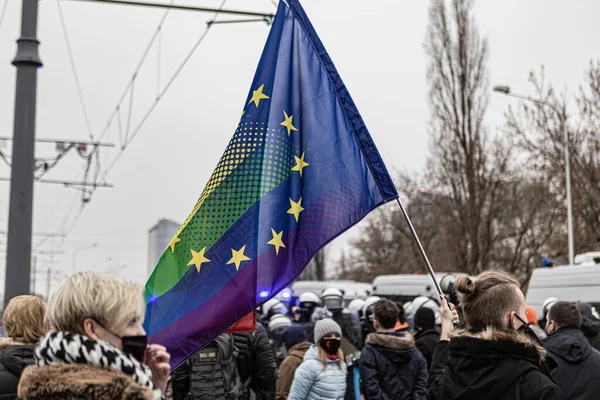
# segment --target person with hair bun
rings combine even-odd
[[[555,400],[564,399],[557,385],[552,379],[544,361],[544,350],[535,335],[528,326],[526,312],[527,305],[518,281],[506,272],[493,270],[484,272],[474,279],[464,276],[457,279],[456,286],[466,326],[464,330],[455,330],[454,326],[458,323],[456,310],[442,297],[442,306],[441,310],[442,328],[440,343],[435,350],[432,362],[429,381],[430,387],[430,398],[434,400],[449,399],[520,399],[525,400],[532,399]]]

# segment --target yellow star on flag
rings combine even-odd
[[[289,136],[292,130],[295,131],[297,131],[297,127],[296,129],[292,124],[292,122],[293,116],[288,116],[286,112],[284,111],[283,110],[285,119],[280,125],[281,125],[287,128],[288,136]]]
[[[260,100],[265,99],[269,99],[269,96],[268,96],[263,93],[264,85],[263,83],[258,89],[253,91],[253,94],[251,99],[249,103],[247,104],[254,102],[256,107],[260,106],[259,105]]]
[[[237,251],[233,249],[231,249],[232,253],[232,258],[228,261],[226,265],[233,264],[235,264],[236,268],[236,270],[239,270],[239,265],[240,267],[241,262],[250,260],[250,258],[244,255],[244,250],[245,252],[246,245],[244,245],[241,249]]]
[[[209,262],[211,261],[204,256],[206,250],[205,246],[203,249],[198,252],[196,252],[192,249],[190,250],[192,255],[192,259],[188,262],[187,266],[193,265],[194,264],[199,274],[201,267],[203,263]]]
[[[282,241],[282,237],[283,231],[276,233],[276,231],[272,228],[271,228],[273,239],[266,243],[275,246],[277,256],[279,251],[281,247],[285,248],[286,247]]]
[[[295,216],[296,223],[297,221],[298,223],[299,216],[302,211],[304,211],[304,209],[301,205],[302,200],[302,196],[298,202],[294,202],[290,197],[290,202],[291,208],[286,212]]]
[[[300,173],[300,177],[302,177],[302,171],[304,167],[311,165],[304,161],[305,153],[303,152],[300,158],[294,155],[295,160],[296,164],[292,169],[292,171],[297,171]]]
[[[179,242],[181,242],[181,238],[180,240],[176,234],[171,240],[168,245],[167,248],[170,248],[172,252],[173,253],[174,253],[174,249],[176,244]]]

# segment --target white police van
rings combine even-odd
[[[536,268],[533,272],[528,288],[526,297],[527,303],[533,307],[538,315],[538,319],[541,315],[543,301],[550,297],[555,297],[563,301],[579,301],[592,304],[596,309],[600,309],[600,252],[594,252],[577,255],[574,260],[576,265],[569,265],[553,267]]]

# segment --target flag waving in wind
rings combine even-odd
[[[171,354],[173,369],[234,322],[277,293],[297,277],[316,252],[380,205],[398,197],[395,187],[355,105],[309,20],[297,0],[281,0],[236,131],[193,210],[166,248],[145,288],[147,303],[145,326],[151,341],[165,345]]]

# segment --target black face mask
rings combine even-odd
[[[121,337],[122,342],[123,350],[126,354],[130,354],[133,358],[142,363],[145,361],[146,353],[148,346],[148,339],[146,335],[142,335],[138,336],[125,336]]]
[[[148,348],[148,339],[146,335],[132,336],[120,336],[111,331],[107,329],[103,326],[96,322],[100,326],[105,330],[121,340],[122,342],[123,352],[130,355],[135,359],[141,363],[145,361],[147,346]]]
[[[322,338],[319,343],[320,345],[325,351],[326,352],[331,355],[337,355],[339,349],[341,345],[341,339],[337,338]]]
[[[531,329],[530,324],[522,319],[519,315],[515,313],[515,317],[523,324],[516,331],[524,334],[535,342],[541,346],[543,346],[542,342],[541,341],[535,332]]]

